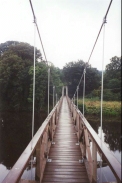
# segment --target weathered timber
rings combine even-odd
[[[22,178],[20,183],[41,183],[39,181],[29,180],[25,180],[23,179],[22,181]]]
[[[53,138],[54,132],[55,127],[57,122],[61,104],[62,104],[62,100],[63,98],[61,97],[60,101],[59,101],[50,113],[36,133],[33,138],[28,145],[21,155],[20,157],[12,168],[11,170],[5,178],[2,183],[17,183],[21,182],[21,178],[21,177],[29,162],[31,158],[35,153],[36,157],[36,177],[41,181],[46,162],[46,157],[49,151],[51,143],[50,143]],[[23,181],[29,182],[31,180],[22,180]]]
[[[86,119],[76,106],[73,103],[69,98],[67,95],[67,99],[71,113],[74,123],[76,131],[77,129],[77,134],[81,149],[82,153],[82,154],[86,160],[87,160],[85,164],[87,168],[87,170],[90,180],[90,182],[93,182],[97,180],[97,168],[96,170],[97,164],[97,153],[100,155],[103,161],[106,161],[107,165],[109,166],[115,177],[118,183],[119,183],[122,181],[121,172],[121,165],[111,152],[104,142],[104,141],[99,138],[97,133],[95,132]],[[91,151],[89,147],[90,146],[89,142],[91,141],[93,145],[92,150],[92,158],[91,155]]]
[[[44,122],[35,135],[33,139],[29,144],[13,167],[2,183],[38,183],[38,181],[41,183],[57,183],[55,182],[64,183],[72,183],[70,182],[80,183],[84,182],[96,183],[97,179],[97,168],[99,164],[97,160],[98,153],[101,157],[104,164],[105,161],[105,165],[109,165],[109,166],[116,178],[116,182],[119,183],[121,182],[121,165],[106,146],[104,142],[99,138],[97,134],[92,128],[80,111],[78,109],[67,96],[65,97],[62,96],[60,100],[56,105]],[[22,180],[21,176],[29,162],[31,158],[35,157],[36,161],[35,165],[36,169],[35,173],[36,181],[26,180]],[[66,89],[66,93],[68,92]]]
[[[58,123],[56,129],[53,139],[54,144],[52,144],[48,157],[51,161],[52,162],[47,162],[42,181],[42,183],[51,182],[55,183],[58,182],[63,182],[67,183],[71,182],[80,183],[84,182],[88,183],[89,181],[86,169],[84,164],[85,163],[78,161],[82,159],[82,156],[79,144],[78,143],[78,139],[76,133],[76,132],[72,119],[67,102],[66,98],[64,98],[63,101],[61,109]]]

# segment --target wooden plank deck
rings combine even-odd
[[[82,156],[81,155],[81,151],[79,145],[77,145],[77,137],[76,132],[74,127],[69,109],[66,98],[64,97],[60,113],[59,119],[54,137],[53,142],[54,140],[55,144],[52,144],[49,154],[48,160],[49,159],[51,159],[51,162],[47,162],[43,178],[42,183],[57,183],[55,182],[64,183],[73,183],[71,182],[78,183],[87,183],[89,182],[86,170],[84,163],[80,163],[79,160],[81,160]]]

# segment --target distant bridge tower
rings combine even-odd
[[[68,87],[67,86],[63,86],[62,89],[62,96],[68,96]]]

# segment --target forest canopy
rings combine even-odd
[[[14,41],[7,41],[7,42],[0,44],[0,110],[4,110],[21,111],[25,110],[28,111],[32,110],[33,76],[33,60],[34,54],[33,47],[27,43],[20,42]],[[67,84],[69,92],[69,97],[72,98],[75,92],[83,72],[86,63],[82,60],[78,61],[70,62],[65,65],[63,69],[58,68],[53,65],[50,66],[51,73],[50,84],[50,104],[52,105],[53,86],[55,86],[55,94],[57,93],[59,99],[61,95],[62,86]],[[104,100],[116,100],[121,101],[121,58],[116,56],[111,58],[110,63],[106,67],[104,74]],[[38,111],[46,107],[47,103],[48,69],[49,67],[43,59],[40,52],[36,47],[36,64],[35,71],[36,77],[35,75],[36,80],[35,87],[35,106],[37,111]],[[86,77],[85,92],[87,97],[96,97],[100,98],[101,78],[101,72],[96,69],[91,67],[91,65],[87,64],[86,71]],[[83,93],[83,78],[79,87],[79,96],[82,97]]]
[[[34,50],[33,46],[30,45],[26,43],[17,42],[11,41],[9,41],[3,44],[0,44],[0,54],[1,52],[0,59],[0,109],[3,110],[15,110],[19,111],[28,110],[32,110],[32,99],[33,77],[33,64]],[[35,106],[37,111],[38,111],[46,105],[47,105],[47,82],[48,70],[48,66],[45,61],[42,60],[42,57],[40,51],[36,49],[36,64],[35,71],[36,75],[35,92]],[[61,73],[59,69],[54,67],[52,64],[50,67],[51,72],[53,73],[50,82],[50,95],[52,95],[52,91],[53,83],[56,87],[57,85],[56,92],[60,98],[62,85],[61,77]],[[51,99],[50,104],[52,101]]]

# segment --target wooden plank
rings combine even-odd
[[[50,167],[46,167],[45,170],[46,173],[47,171],[50,172],[50,171],[57,172],[74,172],[78,173],[79,172],[80,173],[85,172],[86,174],[86,168],[84,167],[80,168],[82,167],[77,168],[79,167],[73,168],[72,166],[72,169],[70,165],[70,167],[65,167],[61,168],[59,165],[59,167],[55,166],[57,167],[51,167],[51,170]]]
[[[75,143],[74,141],[69,139],[68,141],[60,141],[60,143],[57,139],[56,144],[66,144],[75,145],[76,141]]]
[[[60,143],[63,142],[64,143],[69,142],[73,142],[75,146],[76,141],[77,143],[77,138],[76,137],[74,138],[72,137],[67,139],[67,140],[64,138],[60,138],[62,137],[58,138],[53,138],[54,140],[53,141],[57,143],[58,142],[60,141]]]
[[[64,139],[65,142],[66,138],[70,138],[77,139],[77,136],[75,134],[69,135],[62,135],[58,134],[53,137],[56,139]]]
[[[59,132],[54,135],[54,137],[58,137],[59,135],[62,136],[68,137],[69,136],[76,136],[76,134],[74,130],[70,131],[68,131],[65,133],[62,131]]]
[[[21,179],[22,180],[19,182],[23,183],[39,183],[39,181],[31,180],[27,180]]]
[[[71,114],[70,112],[65,98],[64,98],[61,109],[61,114],[60,112],[59,120],[53,140],[56,143],[52,145],[49,153],[48,158],[52,160],[52,161],[47,163],[46,165],[44,174],[42,182],[46,183],[47,182],[54,183],[58,182],[69,183],[75,182],[76,183],[87,183],[89,182],[88,177],[84,163],[81,163],[78,161],[82,159],[81,149],[80,151],[80,146],[75,144],[79,141],[78,140],[77,135],[72,121]]]
[[[75,148],[70,147],[66,149],[65,150],[63,146],[63,148],[59,147],[61,148],[57,147],[53,147],[50,152],[59,152],[57,151],[61,152],[59,151],[68,152],[73,152],[73,151],[77,152],[79,149],[78,148],[74,149]],[[58,148],[58,149],[57,150],[57,148]]]
[[[41,183],[65,183],[61,181],[55,181],[57,182],[52,181],[54,182],[50,181],[44,181]],[[66,183],[70,183],[70,179],[69,182],[67,179]],[[81,183],[81,181],[77,181],[76,183]],[[85,182],[83,183],[87,183],[89,182]]]
[[[71,156],[67,155],[62,155],[64,156],[60,155],[62,156],[56,155],[58,156],[54,155],[55,156],[51,155],[53,156],[49,155],[49,160],[52,156],[53,159],[65,158],[66,160],[67,158],[70,159],[75,159],[73,158],[81,159],[81,155],[69,155]]]
[[[45,178],[45,176],[42,182],[43,183],[45,181],[56,182],[60,181],[58,182],[62,182],[63,180],[64,183],[68,182],[73,183],[71,182],[75,183],[79,183],[77,182],[83,183],[81,182],[85,183],[89,183],[89,182],[88,178],[86,181],[86,178],[78,178],[80,179],[76,178],[55,178],[49,179],[51,178]]]
[[[72,152],[57,152],[59,153],[55,152],[50,152],[49,155],[81,155],[81,152],[74,152],[76,153]]]
[[[8,183],[6,182],[13,183],[18,183],[19,179],[20,180],[23,173],[30,159],[31,155],[33,155],[35,149],[37,144],[39,141],[50,120],[52,115],[53,115],[54,112],[55,114],[56,109],[60,103],[60,101],[59,101],[50,113],[48,117],[45,120],[34,136],[33,139],[33,141],[30,141],[30,142],[19,158],[15,164],[2,182],[3,183]]]
[[[53,180],[46,181],[46,180],[41,183],[72,183],[70,181],[70,179],[66,179],[68,180],[64,180],[52,181]],[[83,182],[85,181],[83,179],[82,182],[79,180],[77,180],[77,182],[74,183],[83,183],[81,182],[86,183],[88,183],[88,181]],[[66,182],[64,182],[64,181],[65,181]],[[76,181],[76,180],[75,180],[75,181]]]
[[[83,178],[81,179],[85,178],[89,178],[87,176],[87,174],[82,174],[84,175],[80,174],[57,174],[59,175],[55,174],[46,174],[45,173],[44,178],[51,178],[49,179],[56,178],[67,178],[76,179]]]
[[[52,174],[57,175],[75,175],[75,176],[80,174],[81,175],[85,177],[86,175],[87,177],[87,173],[85,172],[85,168],[84,171],[80,172],[82,171],[76,171],[78,172],[74,171],[76,172],[72,171],[67,171],[69,172],[65,171],[47,171],[46,170],[45,175],[51,175],[49,174],[54,175]]]
[[[52,148],[50,152],[57,152],[57,153],[61,151],[62,149],[64,153],[65,152],[77,152],[79,150],[77,149],[72,148],[68,149],[65,149],[61,148],[63,149],[59,148],[58,149],[56,148]]]
[[[61,157],[57,156],[48,156],[50,157],[48,158],[53,160],[51,161],[56,160],[69,161],[76,161],[81,160],[81,156],[78,157],[77,155],[77,157],[73,156],[74,157],[70,157],[66,156],[68,157],[64,156]]]
[[[57,144],[55,141],[55,145],[54,143],[51,148],[57,148],[64,149],[64,145],[65,145],[67,144]],[[75,142],[73,146],[69,146],[67,145],[67,148],[71,149],[75,148],[73,149],[79,149],[79,145],[76,145],[77,142]]]
[[[68,162],[70,161],[67,162],[63,161],[65,162],[58,160],[60,161],[59,163],[57,159],[57,162],[54,161],[56,160],[52,160],[52,162],[46,164],[49,164],[46,166],[59,166],[57,165],[61,166],[59,165],[68,166],[82,166],[82,163],[80,163],[77,161],[72,161]]]

